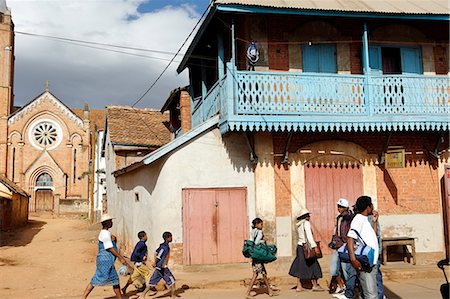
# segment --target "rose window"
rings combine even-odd
[[[31,128],[28,132],[29,141],[35,148],[40,149],[51,150],[57,147],[61,143],[62,137],[62,131],[59,125],[54,121],[50,119],[42,119],[31,125]]]
[[[35,128],[33,133],[35,141],[39,144],[45,147],[53,145],[57,140],[58,137],[57,130],[52,124],[48,123],[42,123],[38,125]]]

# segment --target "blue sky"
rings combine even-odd
[[[210,1],[211,0],[155,0],[149,0],[142,4],[138,7],[138,11],[142,13],[149,12],[156,10],[161,9],[169,5],[173,6],[190,5],[196,8],[197,12],[201,13],[205,10],[208,5]]]

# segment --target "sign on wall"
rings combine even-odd
[[[405,150],[403,149],[397,149],[393,150],[388,150],[385,154],[385,168],[404,168],[405,166]]]

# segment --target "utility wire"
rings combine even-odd
[[[194,27],[184,41],[176,53],[172,58],[167,65],[159,75],[153,82],[150,86],[142,95],[132,106],[133,107],[139,103],[150,91],[156,84],[164,74],[177,56],[178,56],[181,50],[187,42],[206,14],[209,10],[214,1],[210,1],[209,5],[208,6],[203,13],[200,18],[197,22]]]
[[[69,38],[60,37],[48,35],[37,34],[19,31],[15,31],[16,34],[19,34],[28,36],[41,37],[60,41],[73,42],[87,44],[95,45],[104,46],[123,49],[139,51],[156,53],[170,55],[175,54],[174,52],[150,49],[142,48],[129,47],[120,45],[116,45],[112,44],[89,41],[82,40]],[[179,50],[176,54],[181,56],[185,54],[183,53],[179,53]]]

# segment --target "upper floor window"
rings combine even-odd
[[[369,46],[369,53],[370,67],[373,73],[392,74],[423,74],[422,65],[422,59],[420,47],[408,47],[374,46]]]
[[[336,44],[319,44],[317,45],[306,45],[302,46],[302,66],[304,72],[327,73],[337,73],[336,52]]]

